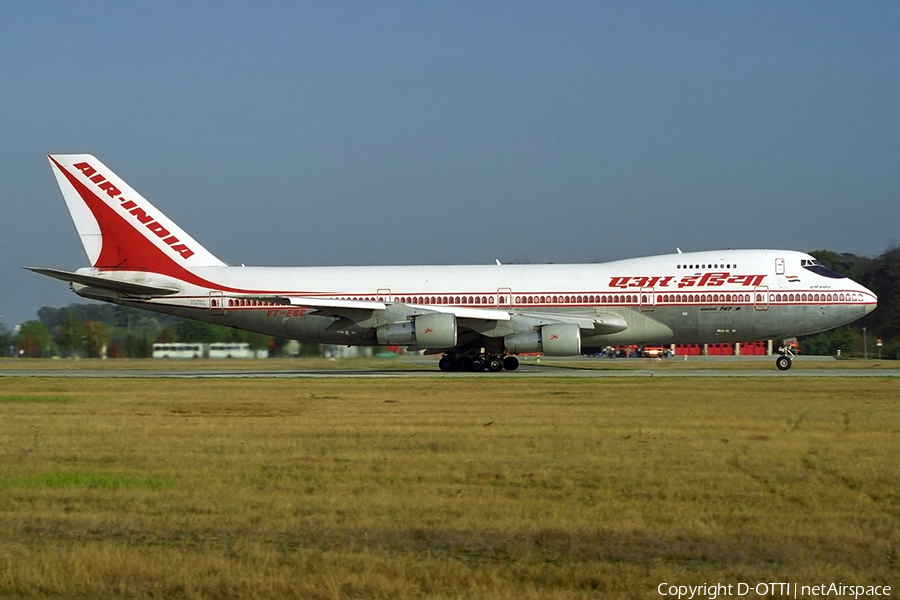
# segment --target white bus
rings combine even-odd
[[[152,347],[152,358],[203,358],[208,356],[208,345],[200,343],[155,343]]]
[[[255,358],[255,354],[249,347],[249,343],[241,343],[233,342],[231,343],[210,343],[208,357],[211,358]]]

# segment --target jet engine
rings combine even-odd
[[[514,354],[521,353],[541,352],[548,356],[576,356],[581,354],[581,337],[580,328],[577,324],[562,323],[542,326],[538,331],[512,334],[504,337],[504,347],[506,351]]]
[[[442,313],[436,313],[416,316],[414,320],[388,324],[377,329],[377,339],[380,345],[404,345],[415,344],[421,348],[451,348],[457,345],[457,324],[455,315]]]

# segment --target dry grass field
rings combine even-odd
[[[900,379],[739,378],[533,379],[487,377],[462,379],[228,380],[0,378],[0,596],[15,598],[652,598],[659,583],[691,584],[777,581],[900,585]]]

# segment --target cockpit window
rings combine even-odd
[[[819,260],[813,259],[801,259],[801,266],[810,271],[818,275],[829,278],[838,279],[842,279],[846,277],[826,268]]]

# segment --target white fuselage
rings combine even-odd
[[[176,295],[144,301],[127,300],[122,303],[284,337],[314,342],[371,345],[379,343],[371,331],[386,320],[408,317],[410,308],[439,309],[446,306],[501,310],[523,318],[524,327],[529,328],[527,316],[613,316],[622,318],[628,326],[616,332],[582,330],[584,348],[621,344],[733,342],[811,334],[851,322],[872,310],[878,300],[872,292],[847,278],[822,275],[800,265],[813,258],[804,253],[775,250],[728,250],[645,257],[599,264],[349,267],[202,267],[193,269],[193,282],[135,272],[140,281],[155,285],[177,285],[182,291]],[[323,316],[314,307],[277,305],[258,298],[273,295],[385,303],[384,319],[375,318],[339,325],[339,316]],[[516,324],[502,323],[499,332],[483,325],[477,331],[500,336],[515,330]],[[91,297],[90,287],[80,292]]]

